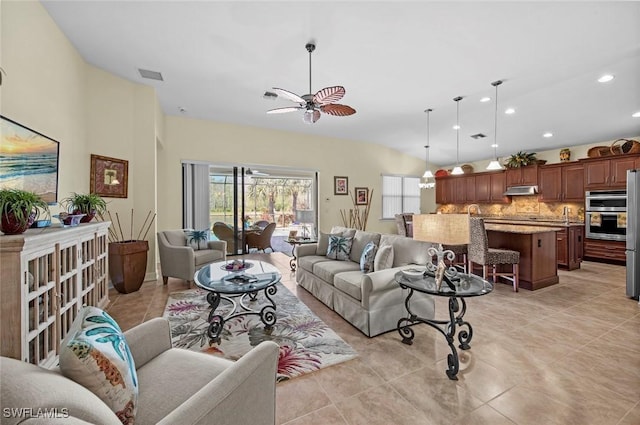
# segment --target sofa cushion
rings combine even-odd
[[[377,247],[379,244],[381,236],[379,233],[375,233],[356,230],[353,240],[350,256],[351,261],[360,262],[363,251],[365,247],[369,242],[373,242]]]
[[[220,261],[224,259],[224,255],[225,253],[221,250],[217,250],[206,249],[202,250],[194,251],[194,256],[195,264],[196,268],[216,261]]]
[[[96,307],[84,307],[79,313],[61,344],[59,360],[60,368],[63,375],[82,385],[98,396],[103,402],[113,410],[123,424],[133,423],[138,404],[138,381],[134,361],[124,336],[118,325],[108,314]]]
[[[201,230],[185,229],[185,234],[187,246],[191,246],[191,248],[195,250],[208,249],[209,231],[208,229]]]
[[[361,282],[363,278],[363,273],[360,271],[350,271],[348,272],[343,272],[335,275],[334,280],[334,286],[338,289],[347,294],[356,300],[361,301],[362,295],[361,286]]]
[[[394,251],[392,245],[383,245],[385,246],[380,246],[376,253],[374,260],[374,271],[384,270],[385,269],[391,268],[394,260]]]
[[[372,272],[374,269],[374,264],[375,256],[377,249],[377,245],[373,242],[369,242],[364,248],[359,262],[360,264],[360,270],[366,273]]]
[[[429,247],[434,245],[430,242],[426,242],[415,240],[414,239],[397,235],[384,234],[381,238],[380,246],[387,245],[392,245],[394,250],[394,258],[392,267],[398,267],[413,264],[417,264],[422,265],[426,264],[429,257],[427,251]]]
[[[343,261],[349,260],[349,256],[352,246],[353,238],[349,237],[335,236],[329,236],[329,243],[327,251],[326,256],[331,259]]]
[[[310,256],[298,257],[297,262],[298,267],[313,273],[313,267],[316,263],[320,262],[333,261],[329,259],[324,255],[308,255]]]
[[[185,232],[181,230],[168,230],[163,232],[169,244],[176,246],[185,246],[187,245]]]
[[[329,242],[329,236],[342,236],[341,232],[329,233],[320,232],[317,244],[316,255],[326,256],[328,248]]]
[[[359,264],[349,261],[325,261],[314,264],[313,269],[313,273],[318,277],[329,284],[333,285],[335,274],[348,271],[357,271],[361,273],[359,269]]]

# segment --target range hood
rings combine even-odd
[[[538,186],[513,186],[508,188],[504,195],[507,196],[519,196],[534,195],[538,193]]]

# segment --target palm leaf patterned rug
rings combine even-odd
[[[220,356],[235,361],[263,341],[270,340],[276,342],[280,347],[277,381],[283,381],[307,373],[355,358],[357,354],[355,350],[343,340],[281,283],[276,283],[277,293],[272,297],[275,301],[277,320],[270,332],[266,332],[258,315],[249,315],[237,317],[225,322],[220,344],[211,343],[207,334],[210,306],[206,300],[207,291],[195,289],[171,293],[163,315],[170,323],[173,346]],[[249,307],[255,310],[266,304],[263,292],[259,292],[256,301],[245,300]],[[232,307],[223,299],[215,312],[224,316]]]

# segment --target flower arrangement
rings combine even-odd
[[[524,166],[530,165],[536,163],[537,160],[535,152],[529,153],[525,151],[519,151],[508,158],[504,165],[509,168],[518,168]]]

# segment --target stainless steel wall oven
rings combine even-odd
[[[626,228],[627,198],[625,190],[611,190],[607,191],[587,191],[585,197],[585,217],[586,237],[594,239],[613,240],[623,241],[626,240]]]

